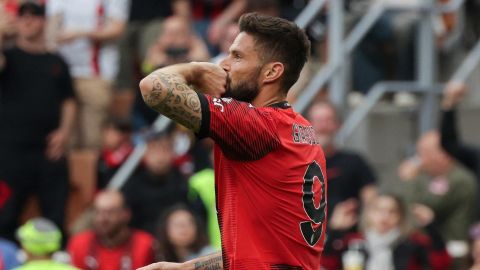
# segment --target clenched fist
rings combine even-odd
[[[215,97],[221,97],[225,93],[227,85],[227,74],[225,70],[216,64],[205,62],[193,62],[191,63],[194,67],[194,72],[192,80],[188,83],[192,83],[196,90],[202,93],[214,96]]]

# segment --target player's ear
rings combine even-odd
[[[284,66],[282,63],[278,62],[271,62],[273,63],[268,63],[265,67],[263,74],[264,75],[263,82],[266,83],[271,83],[276,81],[283,75],[284,71]]]

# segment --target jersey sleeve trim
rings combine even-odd
[[[197,93],[198,96],[200,101],[201,107],[201,115],[202,113],[200,130],[196,134],[197,138],[200,139],[205,138],[209,136],[210,128],[210,107],[207,99],[204,94],[200,93]]]

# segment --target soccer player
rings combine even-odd
[[[146,266],[143,270],[204,269],[319,269],[325,233],[327,179],[325,175],[325,160],[323,152],[317,141],[311,124],[293,110],[285,100],[289,88],[296,82],[309,54],[310,44],[304,32],[291,22],[278,18],[249,13],[242,16],[239,23],[240,33],[231,47],[227,58],[218,65],[203,63],[192,63],[169,66],[156,71],[142,80],[140,86],[143,98],[148,106],[192,130],[200,137],[210,137],[215,141],[214,158],[218,216],[222,239],[222,252],[183,263],[162,262]]]

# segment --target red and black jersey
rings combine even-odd
[[[266,107],[257,108],[248,103],[240,102],[230,98],[213,98],[207,95],[198,94],[202,105],[202,125],[198,137],[210,136],[215,142],[215,174],[218,216],[221,232],[224,269],[319,269],[325,233],[327,184],[324,154],[315,137],[313,129],[307,120],[297,113],[285,102]]]

